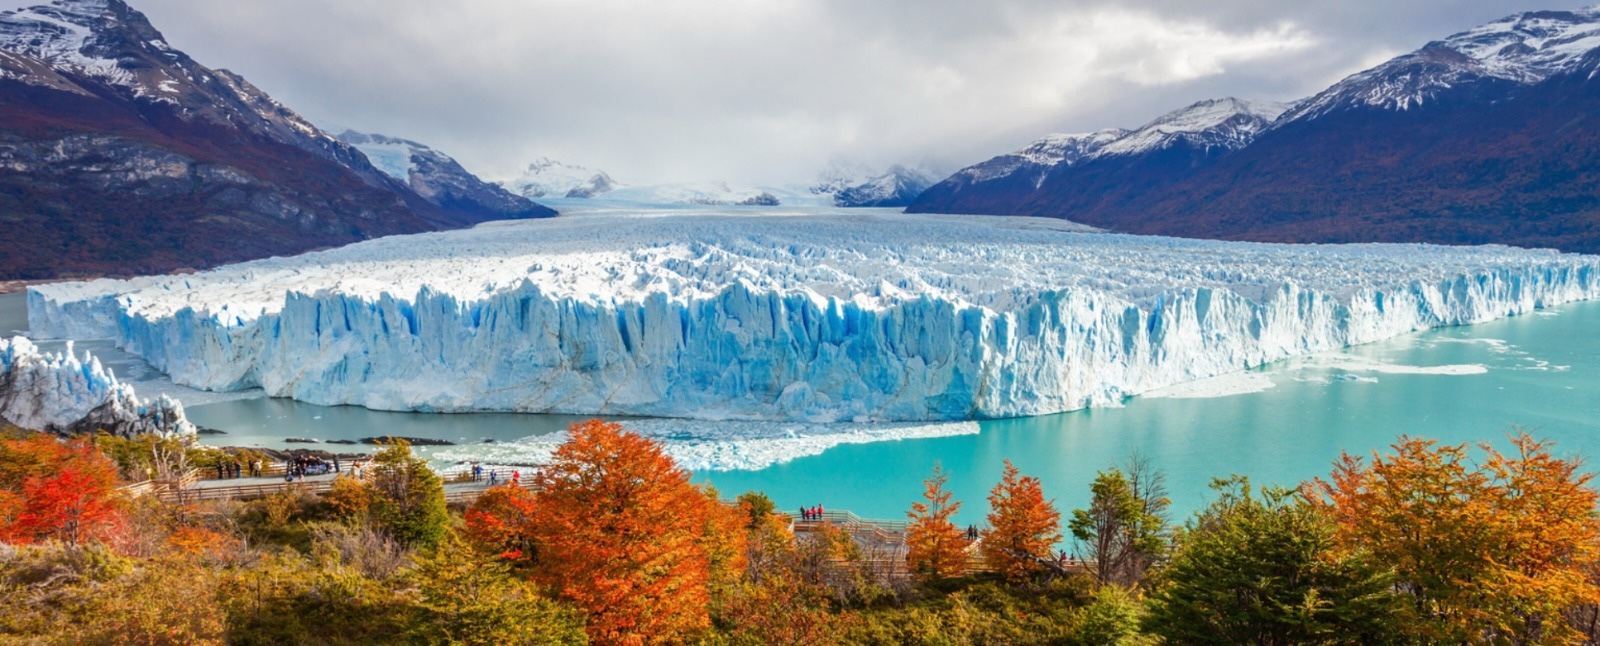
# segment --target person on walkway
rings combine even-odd
[[[221,461],[218,461],[216,465],[217,479],[224,479],[224,467]]]
[[[341,466],[339,458],[336,454],[333,459],[333,469],[336,474],[341,472]]]
[[[497,470],[491,469],[489,473],[489,478],[488,483],[490,487],[498,485],[498,479]]]
[[[520,487],[520,470],[513,470],[511,481],[512,485]]]
[[[481,464],[473,463],[470,469],[472,482],[477,483],[481,478]]]

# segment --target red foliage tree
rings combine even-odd
[[[115,534],[123,520],[121,498],[117,494],[116,466],[87,441],[64,443],[47,436],[35,436],[26,439],[0,441],[0,515],[0,540],[24,544],[53,538],[72,544],[92,540],[104,540]]]

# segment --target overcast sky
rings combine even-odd
[[[1044,134],[1133,126],[1197,100],[1225,95],[1281,101],[1307,96],[1348,75],[1433,40],[1521,10],[1577,8],[1582,1],[1535,6],[1503,0],[1341,0],[1333,2],[1231,0],[453,0],[130,0],[177,47],[207,66],[234,70],[313,121],[419,140],[452,155],[486,179],[506,178],[540,156],[605,169],[625,184],[710,180],[776,184],[808,181],[833,160],[871,164],[934,162],[948,171],[1019,147]],[[42,2],[0,0],[5,9]]]

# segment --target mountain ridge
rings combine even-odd
[[[0,13],[0,221],[11,243],[0,260],[0,279],[160,273],[340,245],[379,236],[470,226],[486,219],[483,214],[434,203],[374,167],[361,152],[323,132],[236,73],[203,66],[169,44],[144,15],[120,0],[59,0],[49,3]]]
[[[1521,13],[1452,35],[1343,79],[1323,91],[1287,106],[1275,117],[1224,128],[1206,127],[1204,136],[1168,140],[1168,146],[1118,152],[1114,144],[1132,137],[1117,131],[1086,154],[1035,163],[1020,151],[967,167],[924,192],[908,212],[1028,215],[1064,218],[1121,232],[1277,242],[1418,242],[1549,246],[1571,251],[1600,252],[1600,177],[1594,170],[1600,156],[1600,8],[1575,11]],[[1040,139],[1024,151],[1062,139]]]

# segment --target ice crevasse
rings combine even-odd
[[[709,212],[668,216],[606,214],[487,225],[472,230],[386,238],[319,253],[240,264],[192,275],[45,285],[29,290],[30,327],[46,337],[110,338],[186,385],[215,391],[262,386],[268,394],[319,404],[351,404],[386,410],[541,412],[823,422],[977,419],[1045,414],[1116,402],[1131,394],[1432,327],[1475,323],[1600,295],[1600,258],[1512,248],[1411,245],[1279,245],[1111,235],[1026,218],[905,216],[883,212],[786,215]]]

